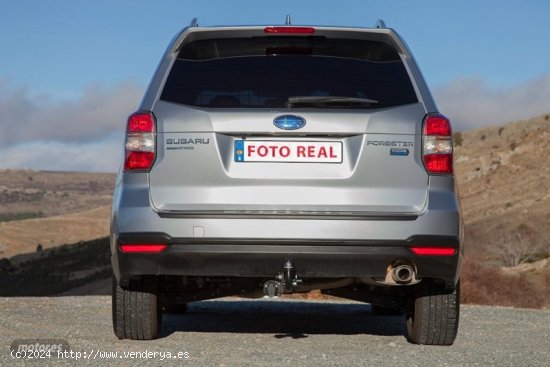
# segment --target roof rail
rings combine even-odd
[[[199,26],[198,21],[198,19],[196,18],[194,18],[191,20],[190,27],[197,27]]]
[[[387,28],[385,23],[382,19],[378,19],[375,25],[375,28],[380,29]]]

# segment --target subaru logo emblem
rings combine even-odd
[[[296,130],[301,128],[305,126],[306,122],[304,118],[294,115],[282,115],[274,118],[274,125],[279,128],[285,130]]]

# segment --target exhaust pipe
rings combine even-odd
[[[392,268],[391,272],[391,276],[394,281],[399,284],[407,284],[411,282],[415,277],[415,272],[413,268],[409,265],[407,264],[402,264]]]

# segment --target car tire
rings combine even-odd
[[[127,289],[123,288],[113,278],[112,303],[112,311],[113,329],[115,334],[119,339],[148,340],[157,339],[160,334],[162,315],[154,285],[149,282],[143,282],[139,286],[133,285]]]
[[[459,321],[460,299],[460,282],[457,284],[455,289],[450,291],[439,285],[430,282],[426,285],[418,288],[407,310],[407,338],[410,342],[415,344],[436,345],[452,345],[457,335]]]
[[[183,314],[187,313],[188,309],[188,304],[186,303],[180,303],[176,304],[170,303],[172,304],[165,304],[163,308],[163,312],[167,314]]]

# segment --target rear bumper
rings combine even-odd
[[[281,272],[283,261],[290,257],[294,262],[298,276],[305,278],[370,277],[384,277],[389,264],[397,260],[409,261],[415,265],[418,277],[442,279],[450,285],[457,284],[462,262],[462,225],[458,201],[454,189],[453,177],[435,176],[430,179],[430,187],[426,209],[413,218],[335,218],[320,219],[315,217],[289,218],[258,216],[244,217],[202,216],[163,217],[151,208],[147,175],[126,175],[115,190],[111,228],[111,248],[113,269],[117,279],[140,275],[232,276],[241,277],[273,277]],[[168,249],[161,253],[153,254],[120,253],[120,243],[155,243],[168,243]],[[458,250],[455,256],[418,256],[411,253],[409,249],[413,245],[454,247]]]
[[[403,241],[365,241],[303,240],[238,240],[216,239],[174,238],[162,233],[119,234],[116,248],[112,255],[113,268],[118,279],[141,275],[233,276],[238,277],[273,277],[281,273],[283,264],[286,259],[291,259],[294,263],[297,275],[301,278],[369,277],[384,278],[389,265],[399,260],[415,264],[418,278],[434,278],[442,280],[453,286],[458,279],[462,258],[458,238],[450,236],[415,236]],[[118,245],[124,243],[168,243],[168,248],[161,253],[122,253]],[[458,252],[453,256],[416,256],[408,248],[414,245],[456,247]]]

